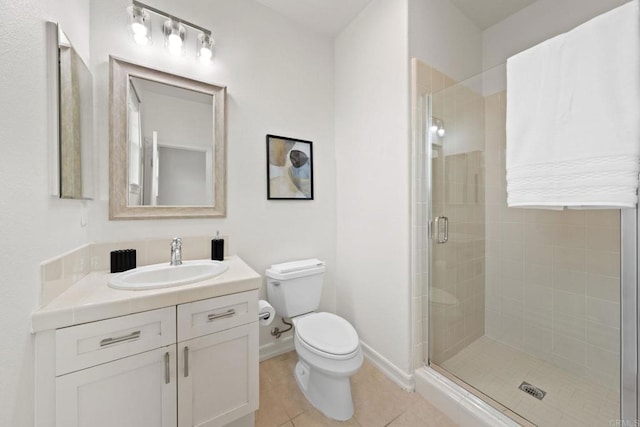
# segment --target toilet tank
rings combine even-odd
[[[309,259],[272,265],[265,273],[267,280],[267,298],[279,316],[289,318],[314,311],[318,308],[320,301],[325,267],[322,261],[315,259]]]

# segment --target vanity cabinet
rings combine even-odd
[[[189,427],[193,426],[210,427],[224,426],[256,411],[258,407],[258,346],[257,291],[249,291],[59,329],[55,331],[55,426],[60,427]]]

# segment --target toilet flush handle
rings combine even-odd
[[[280,286],[280,282],[272,282],[273,286],[277,286],[276,287]]]

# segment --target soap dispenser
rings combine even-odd
[[[217,231],[216,236],[211,242],[211,260],[224,261],[224,239],[220,237],[219,231]]]

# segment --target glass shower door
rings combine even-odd
[[[429,291],[430,333],[430,361],[440,365],[482,335],[484,331],[484,157],[484,119],[482,98],[465,87],[454,86],[430,97],[428,127],[425,131],[428,140],[431,197],[430,204],[430,287]]]

